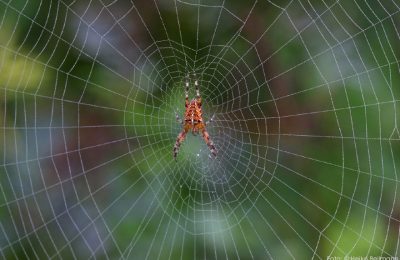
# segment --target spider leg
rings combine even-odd
[[[177,158],[177,155],[179,151],[181,145],[185,139],[187,132],[187,130],[186,129],[182,130],[177,137],[176,142],[173,149],[173,156],[176,162]]]
[[[185,78],[185,107],[187,108],[189,105],[189,74],[187,74],[187,76]]]
[[[214,121],[215,113],[214,113],[210,119],[206,121],[205,125],[207,125],[212,122]]]
[[[196,91],[196,98],[197,102],[199,105],[200,107],[202,104],[202,102],[200,94],[198,81],[197,77],[195,73],[193,73],[194,79],[194,83]]]
[[[214,145],[214,144],[205,128],[203,128],[202,133],[204,139],[211,153],[215,158],[217,154],[217,151]]]

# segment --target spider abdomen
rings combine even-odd
[[[202,116],[202,112],[201,108],[197,103],[195,100],[192,100],[188,107],[186,112],[185,115],[185,122],[190,124],[194,126],[198,124],[203,122]]]

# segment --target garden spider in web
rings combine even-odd
[[[201,132],[202,136],[204,139],[213,156],[216,157],[217,151],[206,129],[207,124],[213,121],[214,116],[212,116],[210,120],[205,123],[202,116],[202,101],[199,90],[198,81],[195,73],[193,73],[194,79],[194,83],[196,91],[196,97],[189,102],[189,75],[188,73],[185,79],[185,107],[184,120],[180,119],[176,112],[176,119],[183,126],[183,130],[179,134],[176,140],[176,142],[173,148],[173,155],[175,160],[177,159],[177,155],[179,151],[180,147],[189,131],[192,130],[192,134],[195,135]]]

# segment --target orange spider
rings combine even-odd
[[[175,160],[176,160],[179,149],[189,131],[192,130],[193,135],[197,134],[201,132],[203,137],[213,156],[216,158],[217,152],[213,143],[207,131],[206,130],[206,126],[208,123],[213,121],[214,116],[212,116],[210,120],[206,122],[203,121],[202,112],[202,101],[199,90],[198,82],[196,78],[195,79],[194,83],[196,91],[196,97],[189,102],[189,96],[188,98],[189,90],[189,75],[187,75],[185,85],[185,109],[184,120],[180,119],[176,112],[176,120],[183,125],[183,130],[179,134],[176,140],[173,150],[173,155]],[[195,78],[195,74],[193,74]]]

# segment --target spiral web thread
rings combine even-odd
[[[399,255],[399,217],[398,172],[400,136],[398,125],[399,89],[400,4],[396,1],[277,1],[259,0],[246,2],[221,0],[153,1],[0,1],[0,111],[2,156],[0,174],[0,249],[2,258],[114,258],[147,259],[233,258],[278,259],[303,257],[320,259],[329,256],[357,255],[395,257]],[[193,71],[198,76],[205,120],[215,114],[215,119],[206,127],[219,153],[214,160],[201,137],[189,134],[174,162],[171,149],[182,127],[175,119],[175,111],[182,117],[184,110],[184,77]],[[194,97],[193,76],[190,80],[190,97]]]

